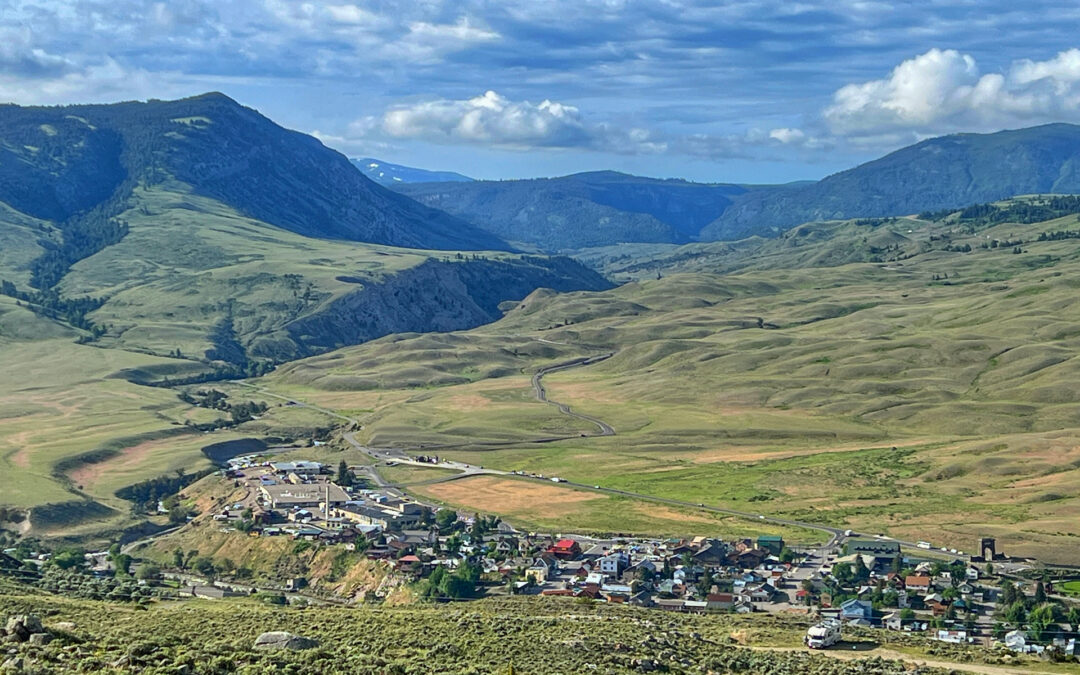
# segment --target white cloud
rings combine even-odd
[[[481,96],[460,100],[440,99],[389,109],[382,118],[382,129],[387,135],[397,138],[419,138],[440,142],[476,144],[523,149],[534,147],[559,148],[584,148],[627,153],[663,151],[667,146],[655,140],[647,130],[633,128],[624,130],[605,124],[588,122],[576,107],[548,100],[535,104],[528,101],[512,101],[493,91],[488,91]]]
[[[956,131],[991,131],[1010,126],[1022,126],[1047,122],[1080,120],[1080,48],[1059,53],[1055,58],[1040,62],[1025,60],[1014,62],[1007,72],[981,74],[977,62],[972,56],[953,50],[932,49],[896,66],[887,78],[844,86],[834,93],[832,104],[823,111],[823,120],[831,133],[858,141],[906,134],[925,136]]]
[[[421,64],[438,64],[444,56],[479,45],[499,41],[502,36],[496,31],[476,25],[466,17],[462,17],[455,23],[450,24],[421,21],[410,22],[406,33],[397,40],[385,43],[381,53],[387,58]]]
[[[783,144],[798,144],[802,142],[806,139],[806,134],[801,129],[791,128],[777,128],[769,131],[769,138],[777,141]]]

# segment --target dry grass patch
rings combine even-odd
[[[541,518],[557,518],[572,508],[606,499],[602,496],[552,485],[488,476],[480,476],[439,484],[415,488],[415,492],[467,510],[491,512],[532,519]]]

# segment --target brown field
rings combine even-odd
[[[526,516],[530,518],[556,518],[565,515],[567,511],[584,503],[603,501],[605,497],[557,486],[490,476],[476,477],[416,488],[415,492],[469,510],[500,513],[510,516]]]

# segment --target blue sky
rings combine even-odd
[[[552,175],[607,168],[649,175],[713,181],[770,182],[817,178],[929,136],[965,131],[992,131],[1058,121],[1080,122],[1080,6],[1073,2],[977,0],[912,2],[743,0],[728,2],[601,0],[427,0],[318,3],[271,0],[136,2],[129,0],[0,0],[0,102],[48,104],[179,97],[217,89],[287,126],[316,135],[345,154],[494,178]]]

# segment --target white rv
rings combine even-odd
[[[832,646],[838,643],[841,638],[841,626],[839,621],[832,619],[827,619],[809,628],[804,639],[805,644],[811,649],[824,649]]]

